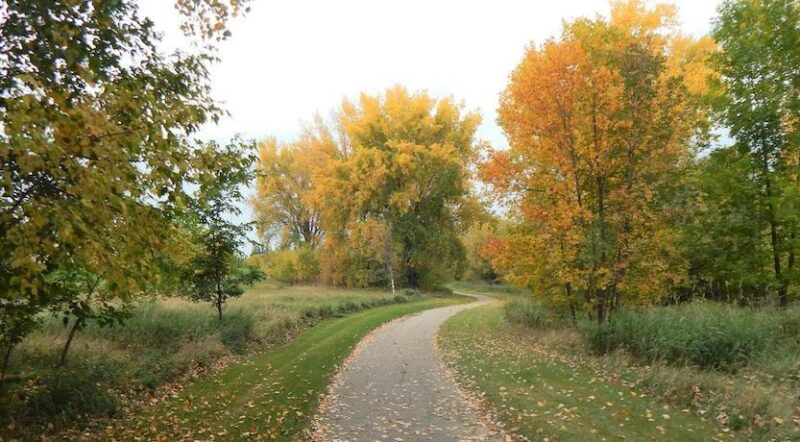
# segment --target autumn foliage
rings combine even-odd
[[[510,140],[510,150],[494,152],[481,168],[482,178],[491,185],[493,194],[510,205],[516,228],[500,242],[487,245],[486,252],[503,268],[508,269],[510,280],[534,289],[543,298],[576,311],[588,309],[600,322],[624,301],[646,303],[683,278],[687,267],[675,248],[676,234],[671,215],[670,186],[691,158],[691,142],[704,126],[705,114],[695,97],[703,91],[684,68],[703,64],[713,46],[705,40],[693,41],[673,30],[675,9],[661,5],[648,10],[641,2],[613,2],[611,18],[581,19],[565,24],[561,37],[530,47],[501,98],[500,122]]]
[[[466,231],[480,206],[472,196],[470,165],[474,163],[478,146],[473,136],[480,120],[476,113],[464,113],[461,106],[451,98],[437,100],[422,92],[412,93],[401,87],[395,87],[378,96],[362,94],[356,102],[345,101],[335,116],[332,128],[317,119],[296,142],[278,147],[272,140],[262,143],[258,192],[253,204],[263,224],[282,229],[281,240],[274,244],[279,248],[293,248],[302,243],[317,249],[323,281],[339,285],[431,287],[451,277],[456,263],[465,259],[458,232]]]

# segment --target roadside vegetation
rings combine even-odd
[[[308,436],[313,415],[333,376],[344,360],[364,336],[380,325],[395,318],[427,309],[468,302],[469,298],[444,294],[436,296],[414,294],[406,299],[397,299],[386,296],[373,301],[367,293],[345,293],[341,300],[331,302],[339,306],[338,311],[352,311],[355,305],[376,305],[394,301],[400,304],[381,306],[323,322],[301,334],[290,343],[250,357],[190,384],[180,391],[163,398],[157,405],[135,409],[121,420],[114,421],[110,427],[108,421],[99,421],[95,430],[97,436],[117,439],[188,440],[297,440]],[[317,303],[311,310],[327,310],[332,303]],[[292,301],[292,296],[278,295],[284,301]],[[336,294],[320,293],[320,300]]]
[[[507,214],[465,234],[470,279],[489,283],[491,288],[461,286],[495,292],[506,304],[463,313],[446,324],[440,340],[463,384],[485,398],[506,426],[534,439],[592,439],[618,436],[672,440],[738,437],[759,440],[794,440],[800,438],[800,343],[798,336],[800,274],[797,270],[798,253],[799,116],[800,4],[768,0],[729,0],[721,2],[709,36],[695,39],[676,31],[674,7],[639,2],[611,2],[610,15],[566,21],[560,34],[528,48],[500,99],[499,121],[509,139],[510,148],[491,151],[477,167],[492,201],[502,204]],[[522,288],[527,297],[511,297],[497,286],[503,282]],[[611,399],[609,392],[627,398],[624,404]],[[487,339],[468,341],[469,334]],[[714,134],[728,132],[728,140]]]
[[[486,405],[507,428],[521,426],[524,435],[550,436],[554,441],[594,437],[589,428],[569,426],[564,429],[548,420],[551,412],[539,405],[541,396],[520,387],[519,383],[552,386],[569,378],[562,391],[551,390],[559,402],[553,405],[566,404],[574,396],[587,404],[574,403],[597,422],[607,406],[614,419],[635,414],[643,405],[632,400],[621,402],[610,400],[614,407],[604,405],[606,400],[595,403],[602,409],[593,411],[588,396],[599,398],[610,390],[634,397],[646,397],[652,402],[641,409],[645,418],[639,425],[609,431],[605,436],[650,437],[667,441],[675,437],[706,441],[710,437],[767,440],[795,439],[800,435],[800,377],[800,343],[797,330],[798,309],[757,309],[703,302],[653,309],[621,312],[614,320],[601,325],[587,318],[577,322],[529,297],[506,299],[503,305],[482,308],[460,314],[445,324],[439,338],[448,362],[465,388],[486,398]],[[701,420],[706,431],[692,436],[681,432],[696,425],[690,417]],[[469,342],[466,337],[480,329],[485,330],[481,340]],[[482,292],[505,292],[495,284]],[[534,418],[526,422],[524,409],[535,413]],[[662,414],[670,415],[668,422],[656,418]],[[675,420],[676,412],[686,419]]]
[[[215,308],[176,298],[143,300],[123,326],[109,327],[89,326],[74,338],[69,364],[65,367],[57,367],[60,350],[70,331],[57,319],[48,319],[17,348],[0,395],[3,410],[0,425],[32,435],[48,426],[62,428],[78,421],[105,416],[122,416],[129,408],[157,398],[180,386],[174,382],[185,381],[226,365],[249,360],[246,354],[263,352],[289,341],[319,321],[385,305],[423,300],[423,296],[411,292],[394,295],[386,291],[330,288],[307,286],[284,287],[274,283],[260,283],[241,297],[231,301],[222,320],[218,320]]]
[[[682,406],[666,402],[630,381],[627,366],[606,365],[601,359],[592,359],[579,351],[565,354],[561,350],[580,344],[576,341],[577,335],[558,330],[531,329],[515,325],[506,320],[503,305],[491,305],[462,312],[447,321],[440,331],[438,339],[444,358],[461,386],[471,393],[489,411],[489,415],[507,431],[530,440],[577,441],[588,440],[680,440],[693,441],[726,440],[734,438],[726,427],[718,424],[712,416],[699,416]]]
[[[532,437],[592,438],[596,435],[663,438],[797,438],[800,425],[800,263],[800,2],[789,0],[722,0],[708,36],[690,36],[681,31],[675,6],[640,0],[611,0],[609,14],[565,20],[559,35],[528,45],[499,99],[498,121],[508,140],[508,149],[477,139],[482,115],[451,96],[437,97],[398,85],[343,100],[327,118],[313,117],[292,140],[200,140],[200,131],[227,115],[212,97],[210,73],[233,20],[249,11],[250,0],[174,0],[188,48],[167,53],[150,19],[140,15],[137,0],[7,0],[0,5],[0,433],[35,435],[104,416],[124,415],[138,404],[176,395],[174,403],[144,419],[170,438],[207,437],[199,417],[237,430],[213,429],[216,438],[283,437],[300,430],[335,365],[369,328],[404,312],[452,301],[426,298],[449,281],[464,279],[451,288],[496,296],[506,304],[463,314],[447,325],[442,342],[463,382],[483,392],[510,429]],[[350,321],[331,321],[286,350],[270,351],[321,320],[373,308]],[[185,380],[232,363],[231,367],[178,393]],[[150,434],[150,427],[134,418],[129,430]],[[255,219],[242,221],[243,205],[250,203]],[[250,411],[253,392],[262,395],[261,407]]]

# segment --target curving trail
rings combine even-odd
[[[489,297],[469,295],[478,300],[471,303],[428,310],[407,318],[397,320],[378,330],[363,342],[361,348],[350,360],[334,385],[317,420],[317,438],[328,441],[416,441],[503,440],[485,427],[476,414],[458,394],[456,386],[447,374],[434,344],[435,333],[443,322],[460,311],[495,301]]]

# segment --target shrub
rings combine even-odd
[[[294,258],[295,278],[294,282],[312,282],[318,279],[320,272],[320,265],[312,250],[307,248],[302,248],[295,251]]]
[[[248,342],[252,340],[253,336],[254,320],[252,316],[240,312],[234,314],[229,313],[225,318],[224,316],[219,326],[219,333],[221,342],[234,353],[241,354],[246,351]]]
[[[420,291],[417,289],[410,288],[406,288],[401,291],[403,296],[409,297],[418,296],[420,295]]]
[[[539,303],[531,300],[514,300],[509,302],[505,306],[505,312],[506,318],[509,322],[537,329],[543,329],[553,327],[558,322],[556,317],[551,310]]]
[[[580,326],[590,348],[599,353],[606,353],[622,348],[635,357],[647,363],[660,360],[677,365],[689,364],[704,368],[717,369],[734,372],[773,347],[780,330],[779,313],[724,305],[704,303],[691,304],[638,311],[623,311],[614,316],[611,321],[601,325],[584,321]]]
[[[45,372],[34,381],[25,393],[24,414],[30,418],[40,418],[50,421],[56,420],[65,423],[85,415],[101,416],[99,415],[112,416],[118,412],[118,400],[108,389],[107,385],[118,369],[111,365],[98,364],[50,370]]]
[[[294,283],[297,274],[294,262],[294,252],[290,250],[281,250],[273,252],[269,256],[266,272],[269,277],[278,281],[286,283]]]
[[[320,265],[312,250],[306,248],[302,248],[297,250],[281,250],[270,253],[266,267],[266,272],[268,276],[278,281],[292,284],[300,282],[312,282],[317,280],[320,274]]]

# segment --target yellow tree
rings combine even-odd
[[[357,103],[345,101],[338,115],[341,134],[337,158],[317,173],[315,197],[326,205],[326,222],[333,224],[345,235],[352,230],[352,223],[370,220],[381,223],[385,233],[384,256],[389,277],[393,282],[395,266],[400,270],[404,284],[411,287],[434,284],[443,277],[454,260],[464,255],[457,237],[458,231],[465,231],[474,205],[470,195],[470,177],[469,164],[474,161],[476,150],[474,134],[480,120],[476,113],[464,113],[461,106],[450,98],[437,100],[422,92],[412,94],[402,87],[393,87],[380,96],[361,95]]]
[[[314,185],[313,174],[315,169],[321,167],[325,159],[336,147],[326,132],[315,132],[309,129],[294,143],[280,144],[273,138],[266,139],[259,144],[259,160],[257,168],[257,179],[256,194],[251,200],[258,222],[259,232],[267,243],[277,236],[284,247],[307,247],[314,250],[321,244],[324,233],[319,210],[309,197]]]
[[[673,30],[675,9],[661,4],[649,10],[639,1],[612,2],[611,18],[581,19],[565,24],[561,39],[550,39],[539,47],[531,46],[513,75],[500,103],[500,122],[511,141],[509,151],[495,152],[482,168],[483,178],[491,185],[495,195],[505,199],[520,227],[504,247],[497,248],[506,262],[515,262],[532,273],[525,282],[554,299],[567,299],[572,308],[590,305],[597,321],[605,321],[609,308],[616,308],[624,296],[644,303],[683,276],[682,264],[674,249],[667,197],[669,189],[689,155],[690,140],[703,128],[704,113],[696,97],[703,92],[695,76],[685,70],[700,67],[712,48],[706,41],[693,42]],[[518,253],[518,260],[507,258]],[[680,56],[681,63],[670,60]]]

